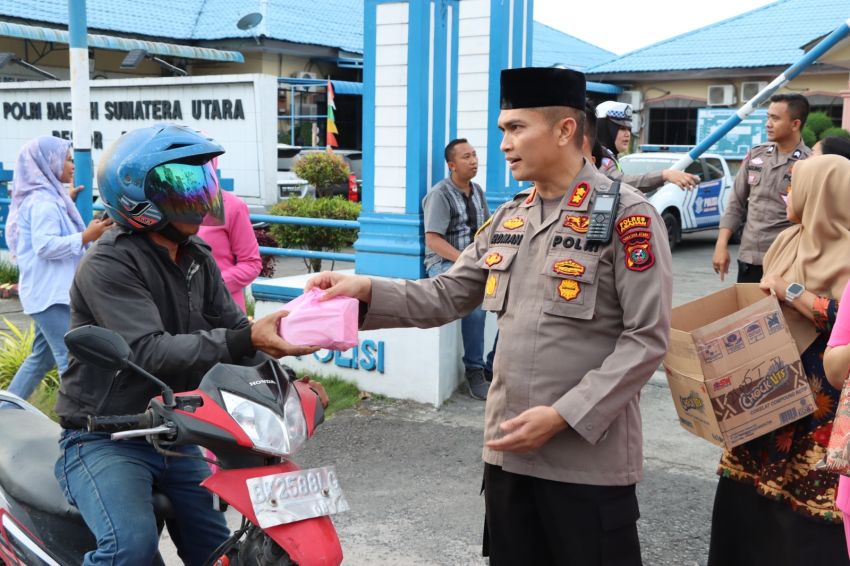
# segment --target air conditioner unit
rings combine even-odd
[[[712,85],[708,87],[707,99],[707,106],[730,106],[736,104],[735,89],[734,85]]]
[[[618,97],[619,101],[624,102],[630,105],[635,113],[643,109],[643,97],[641,91],[629,90],[625,90]]]
[[[291,77],[299,79],[317,79],[318,75],[314,73],[305,71],[296,71],[291,74]]]
[[[757,94],[767,86],[767,82],[763,81],[754,82],[746,81],[741,83],[741,101],[748,101],[755,97]]]

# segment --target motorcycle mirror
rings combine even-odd
[[[76,358],[83,362],[88,363],[100,368],[110,370],[120,370],[127,367],[131,353],[130,347],[118,333],[98,326],[86,325],[72,330],[65,334],[64,339],[66,345]]]
[[[70,352],[81,361],[106,370],[120,370],[129,368],[155,383],[162,389],[163,403],[167,408],[174,408],[175,402],[173,390],[165,383],[130,360],[132,353],[129,346],[120,334],[102,327],[87,325],[72,330],[65,334],[64,341]]]

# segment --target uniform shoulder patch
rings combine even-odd
[[[651,223],[651,219],[649,216],[640,214],[631,214],[617,221],[616,229],[621,238],[628,231],[639,229],[648,231]]]
[[[625,250],[625,261],[627,269],[638,272],[646,271],[654,265],[655,261],[650,240],[635,239],[629,242],[623,242]]]

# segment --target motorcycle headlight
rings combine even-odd
[[[307,426],[296,387],[289,387],[287,393],[282,417],[267,407],[235,394],[225,391],[221,391],[226,410],[252,441],[256,450],[276,456],[288,456],[300,451],[307,439]]]

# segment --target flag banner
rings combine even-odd
[[[327,114],[326,137],[326,147],[338,147],[338,142],[335,135],[339,133],[335,123],[335,117],[334,113],[335,107],[335,97],[332,83],[329,78],[327,85]]]

